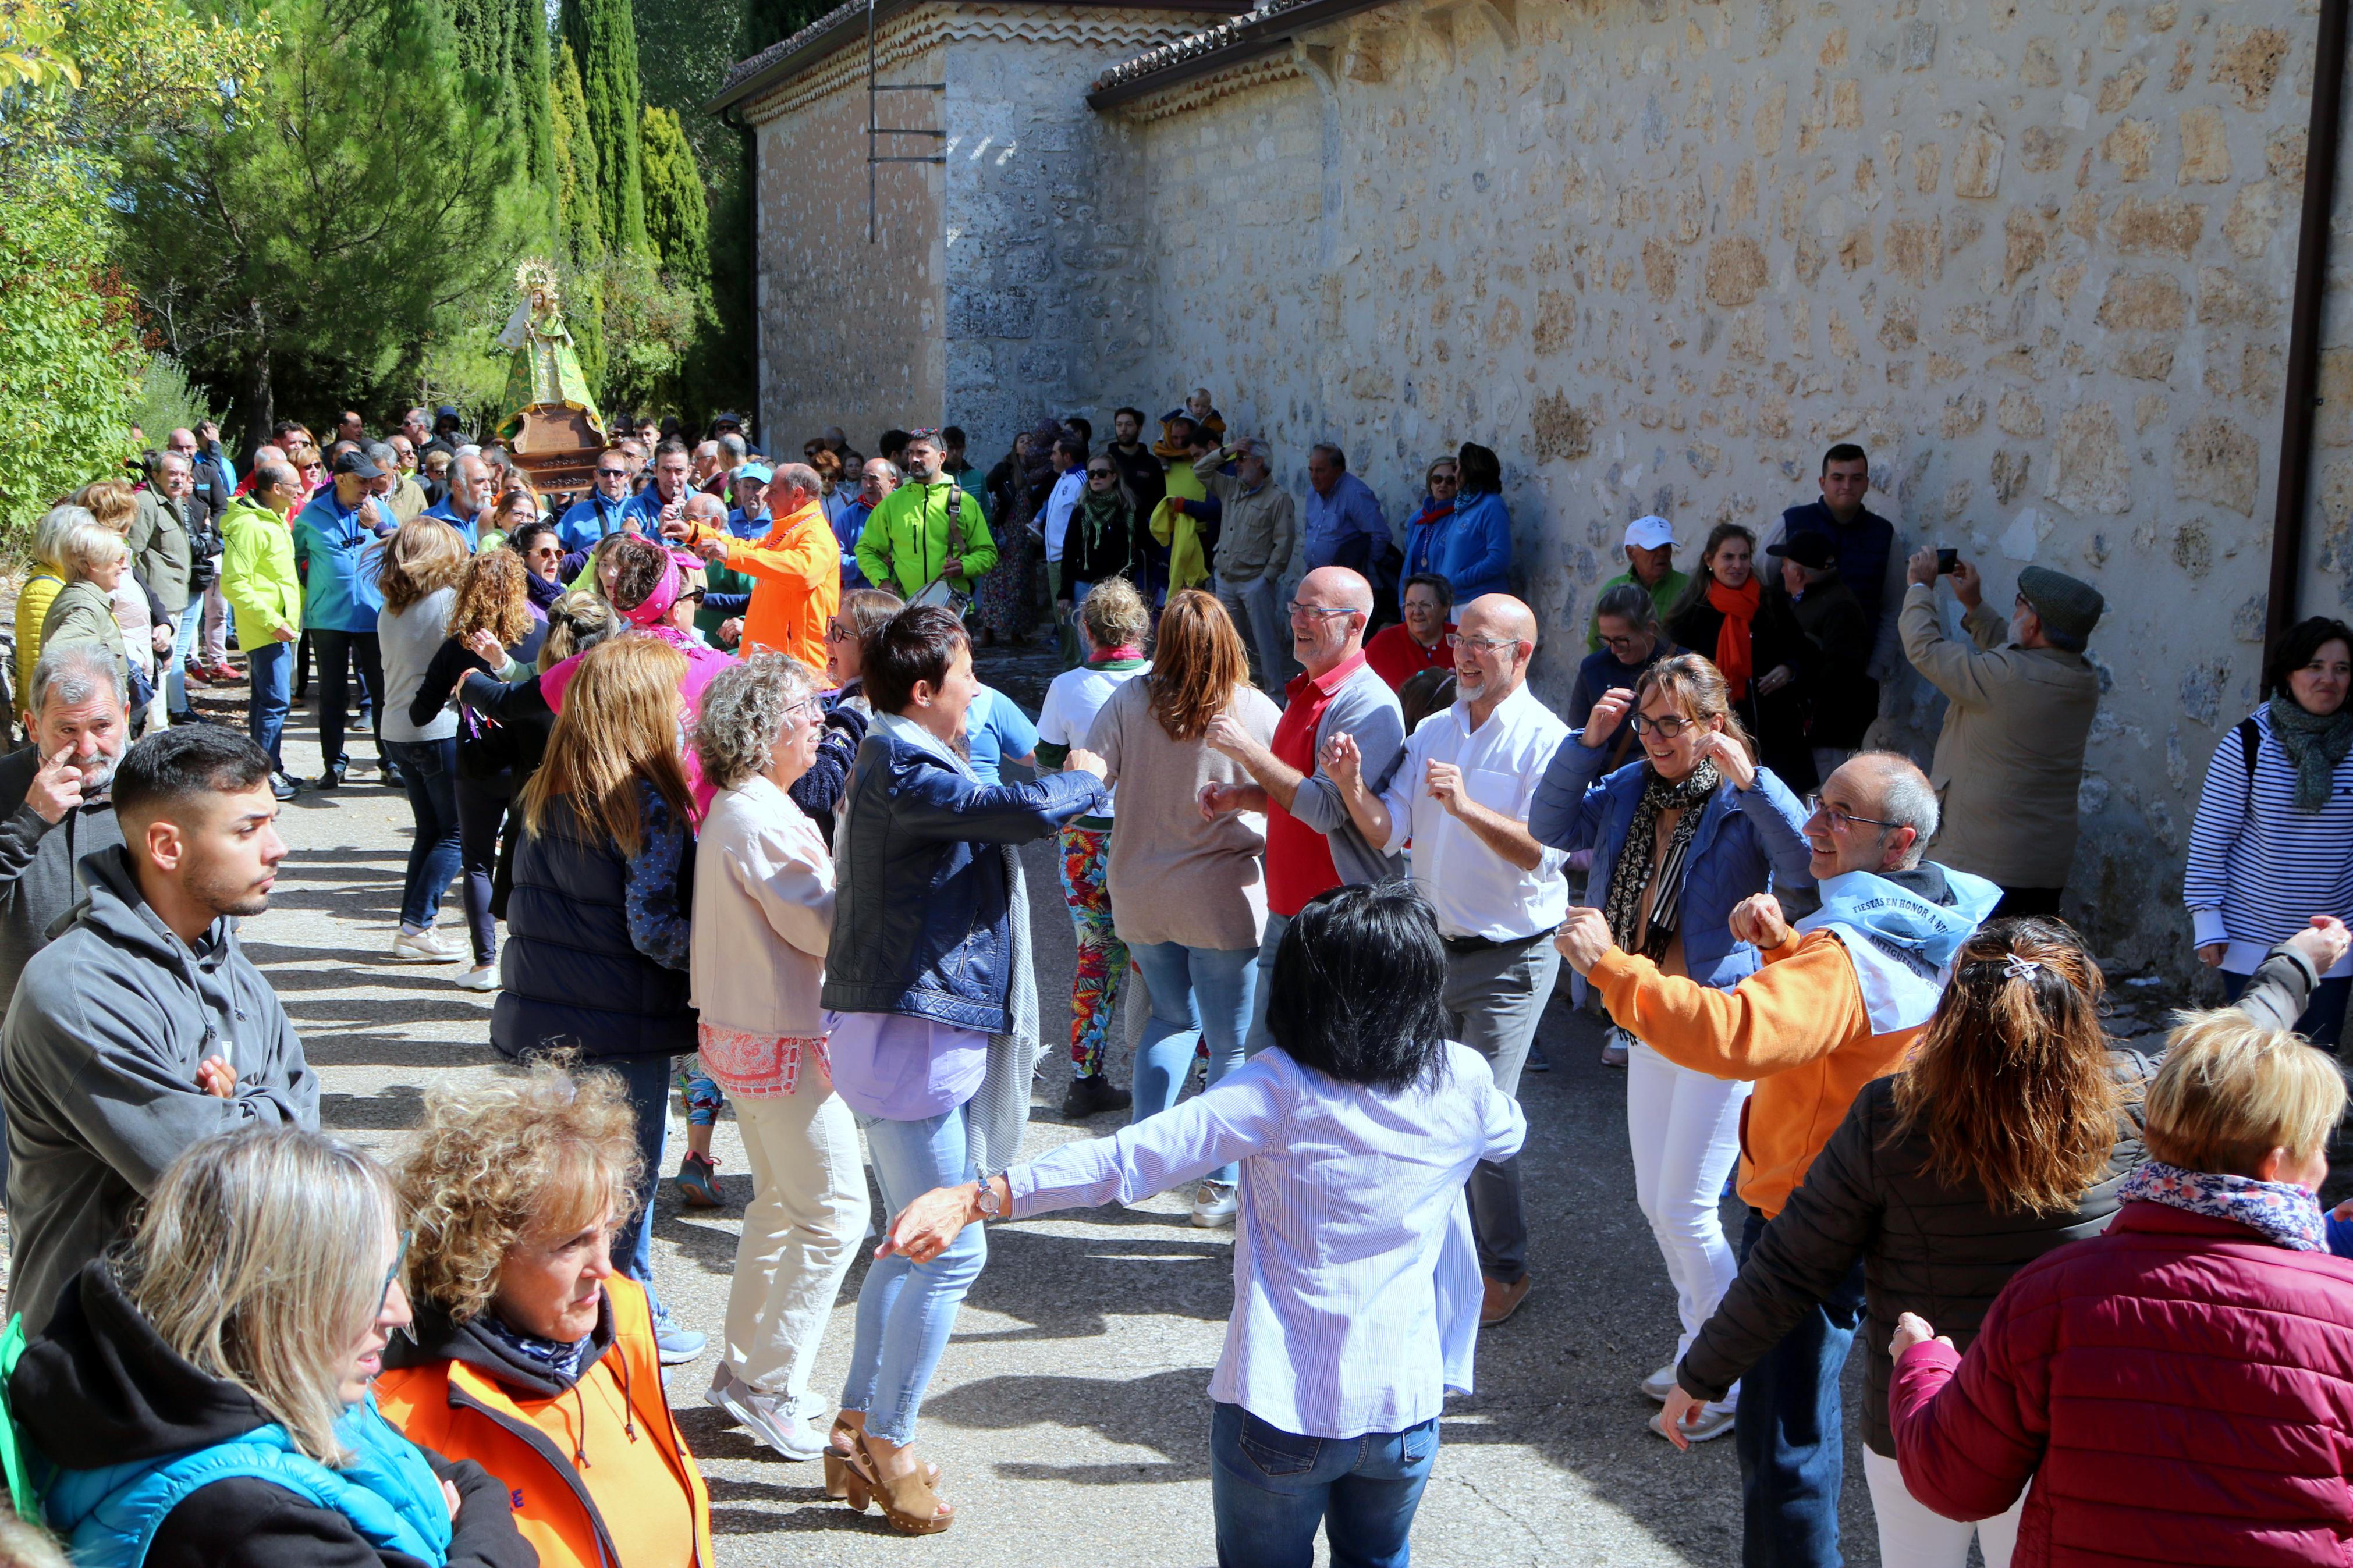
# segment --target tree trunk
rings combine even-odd
[[[246,445],[242,458],[249,468],[254,452],[269,442],[275,418],[269,349],[266,342],[257,344],[247,357],[243,371],[243,405],[246,416]]]

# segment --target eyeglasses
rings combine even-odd
[[[626,468],[600,468],[596,471],[596,477],[601,478],[625,478],[628,475]]]
[[[836,645],[854,640],[858,634],[854,628],[834,622],[828,622],[825,633],[825,637],[828,645]]]
[[[1891,829],[1903,825],[1883,820],[1858,816],[1826,803],[1820,794],[1810,794],[1804,797],[1810,815],[1820,815],[1834,833],[1842,834],[1850,830],[1854,824],[1862,823]]]
[[[1694,727],[1694,721],[1676,715],[1651,717],[1637,712],[1630,716],[1629,721],[1637,735],[1655,733],[1663,739],[1673,740]]]
[[[1321,617],[1361,614],[1365,613],[1350,606],[1327,606],[1308,605],[1293,602],[1286,606],[1287,614],[1293,617],[1307,616]]]
[[[1520,646],[1517,639],[1474,638],[1451,632],[1445,634],[1445,642],[1450,648],[1457,648],[1466,646],[1480,653],[1492,653],[1499,650],[1515,648]]]
[[[388,1304],[390,1290],[399,1276],[411,1241],[411,1231],[404,1229],[400,1235],[395,1258],[385,1277],[380,1295],[377,1314],[381,1315]]]
[[[1604,647],[1610,649],[1613,653],[1631,649],[1643,640],[1641,637],[1632,635],[1614,637],[1604,635],[1599,639]]]

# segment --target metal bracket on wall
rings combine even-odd
[[[882,127],[879,122],[879,97],[884,92],[923,92],[945,94],[945,82],[913,83],[881,83],[877,80],[876,0],[867,0],[868,91],[869,95],[868,160],[870,173],[869,245],[879,243],[879,166],[884,163],[945,163],[944,153],[927,155],[883,154],[879,150],[881,136],[913,136],[945,141],[945,129]]]

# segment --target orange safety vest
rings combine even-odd
[[[566,1396],[520,1400],[502,1384],[471,1365],[446,1360],[384,1372],[375,1383],[379,1408],[411,1441],[450,1460],[473,1459],[508,1488],[518,1531],[535,1547],[543,1568],[628,1568],[573,1458],[578,1414],[596,1405]],[[649,1311],[643,1288],[617,1275],[606,1283],[616,1331],[615,1342],[582,1380],[604,1379],[623,1392],[639,1441],[599,1442],[596,1435],[581,1435],[603,1493],[610,1500],[617,1473],[628,1489],[684,1489],[694,1522],[694,1563],[701,1568],[713,1566],[708,1490],[667,1403]]]

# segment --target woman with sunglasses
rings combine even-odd
[[[126,1247],[87,1266],[64,1293],[42,1336],[25,1349],[7,1387],[18,1436],[57,1471],[42,1500],[46,1518],[86,1568],[356,1568],[362,1567],[527,1568],[535,1559],[511,1510],[508,1483],[465,1458],[454,1463],[416,1445],[379,1411],[371,1384],[412,1313],[401,1283],[400,1201],[386,1173],[367,1154],[316,1133],[289,1128],[225,1131],[195,1144],[161,1177]]]
[[[1429,464],[1425,477],[1426,498],[1408,522],[1403,578],[1427,574],[1442,575],[1440,569],[1459,497],[1459,466],[1456,458],[1449,454]]]
[[[1754,947],[1733,935],[1729,917],[1741,900],[1772,887],[1811,886],[1802,830],[1808,810],[1769,770],[1759,766],[1721,672],[1699,655],[1679,654],[1653,664],[1630,692],[1613,689],[1596,700],[1582,730],[1556,753],[1532,806],[1528,828],[1540,842],[1566,851],[1594,851],[1588,897],[1601,906],[1621,949],[1651,958],[1667,973],[1727,990],[1759,966]],[[1679,1067],[1619,1026],[1604,1061],[1629,1068],[1628,1120],[1639,1205],[1651,1225],[1676,1290],[1682,1330],[1674,1356],[1641,1384],[1645,1395],[1662,1403],[1674,1389],[1675,1366],[1736,1275],[1718,1215],[1718,1200],[1739,1152],[1740,1114],[1749,1086]],[[1684,1432],[1694,1440],[1719,1436],[1731,1427],[1737,1390],[1729,1390]],[[1619,726],[1631,724],[1641,750],[1636,759],[1605,773]]]
[[[1071,520],[1064,547],[1064,613],[1074,615],[1094,585],[1119,575],[1140,586],[1145,581],[1145,533],[1132,493],[1109,456],[1098,455],[1089,458],[1080,502]]]

